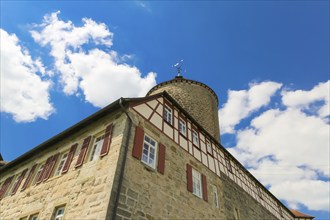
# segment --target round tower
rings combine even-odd
[[[193,80],[186,79],[181,76],[176,76],[174,79],[158,84],[149,91],[146,96],[153,95],[165,91],[170,95],[208,132],[217,140],[220,141],[220,133],[218,115],[218,98],[215,92],[211,88],[204,84]]]

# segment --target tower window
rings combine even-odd
[[[192,170],[192,174],[193,190],[193,194],[201,198],[202,198],[202,185],[201,174],[197,171],[193,169]]]
[[[186,122],[182,119],[180,119],[179,122],[179,129],[180,133],[184,136],[186,136]]]
[[[142,162],[143,162],[147,165],[154,169],[155,169],[156,159],[156,154],[157,142],[148,136],[146,134],[144,137],[144,140],[142,152]]]
[[[192,134],[193,144],[197,146],[198,148],[199,146],[199,139],[197,131],[193,130],[192,129]]]
[[[164,120],[171,125],[172,125],[172,109],[165,105],[164,108]]]

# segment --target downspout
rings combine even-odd
[[[122,188],[124,173],[126,162],[127,155],[128,151],[128,147],[131,134],[132,120],[127,111],[123,105],[123,98],[120,98],[119,103],[120,106],[123,111],[127,117],[128,119],[128,129],[126,137],[127,137],[123,146],[124,148],[124,154],[122,158],[121,164],[122,164],[120,171],[119,177],[118,184],[117,192],[114,205],[111,219],[113,220],[116,219],[117,210],[120,196],[120,193]]]

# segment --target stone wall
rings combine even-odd
[[[35,185],[30,186],[21,192],[20,190],[26,178],[24,178],[19,189],[14,196],[5,196],[0,202],[0,215],[2,220],[17,219],[39,212],[39,219],[50,219],[55,207],[66,203],[65,219],[105,219],[110,197],[120,149],[122,142],[122,136],[125,125],[126,118],[124,114],[113,114],[94,122],[89,126],[83,129],[69,138],[62,141],[24,162],[8,170],[1,174],[1,179],[4,180],[9,176],[31,167],[35,163],[39,163],[45,160],[51,155],[68,150],[73,143],[79,143],[78,147],[68,172],[59,176],[51,177],[45,182]],[[114,125],[112,136],[112,141],[109,153],[105,156],[95,161],[89,161],[89,153],[86,156],[84,164],[78,168],[74,168],[83,141],[87,136],[96,134],[104,131],[105,127],[111,123],[115,124]],[[89,152],[92,148],[93,138],[89,146]]]
[[[165,167],[165,171],[164,175],[150,168],[140,161],[132,157],[132,151],[134,139],[134,128],[130,138],[123,187],[120,193],[120,198],[117,215],[118,220],[131,219],[231,219],[235,218],[235,209],[237,209],[241,220],[272,219],[276,218],[233,182],[224,175],[220,178],[206,167],[154,127],[135,114],[134,119],[134,124],[144,128],[145,133],[166,146]],[[196,196],[187,190],[186,164],[188,163],[196,170],[205,175],[207,180],[208,198],[208,202]],[[219,207],[215,208],[211,185],[216,186],[218,194]]]

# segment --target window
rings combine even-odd
[[[155,168],[156,154],[156,149],[157,145],[156,141],[149,137],[150,136],[145,135],[144,138],[144,140],[142,152],[142,161],[149,166],[153,168]]]
[[[68,155],[68,153],[64,153],[62,156],[58,166],[54,174],[54,176],[57,176],[61,174],[64,167],[64,165],[67,159]]]
[[[212,185],[213,197],[213,201],[214,207],[219,208],[218,198],[217,187],[214,185]]]
[[[193,194],[201,198],[202,198],[202,185],[201,174],[195,170],[193,168],[192,170],[192,174],[193,190]]]
[[[39,178],[39,177],[41,174],[45,165],[45,163],[40,165],[38,170],[33,181],[33,184],[31,185],[35,185],[37,181]]]
[[[38,214],[40,213],[37,213],[29,216],[29,220],[38,220]]]
[[[206,140],[207,151],[210,155],[214,155],[212,153],[212,146],[210,142],[211,141]]]
[[[179,132],[184,136],[186,136],[186,122],[182,119],[180,119],[179,122]]]
[[[95,139],[95,143],[94,144],[91,152],[90,161],[96,160],[99,157],[101,150],[104,140],[105,135],[103,135]]]
[[[165,105],[164,108],[164,120],[168,123],[172,125],[172,109]]]
[[[19,175],[16,175],[14,178],[15,181],[9,186],[9,190],[8,190],[6,195],[8,196],[11,195],[15,187],[15,186],[19,180]]]
[[[192,130],[192,134],[193,144],[197,146],[198,148],[199,146],[199,142],[198,133],[194,130]]]
[[[62,220],[64,215],[65,210],[65,206],[58,206],[60,207],[56,207],[54,211],[52,220]]]

